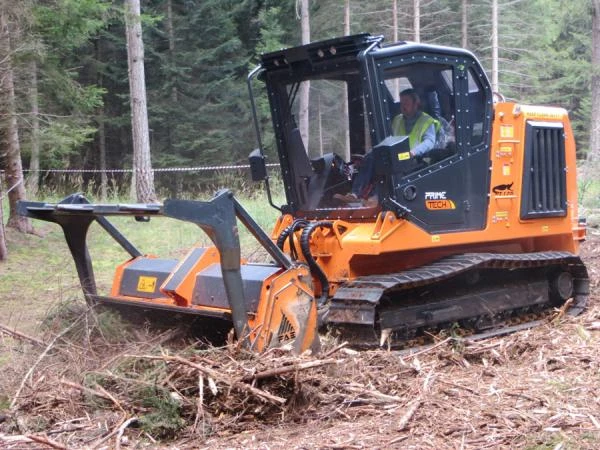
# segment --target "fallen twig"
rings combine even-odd
[[[448,381],[441,379],[437,380],[439,381],[443,384],[454,387],[455,388],[464,390],[472,394],[478,394],[477,391],[474,390],[468,387],[464,386]]]
[[[559,310],[555,316],[551,319],[552,324],[557,325],[573,303],[575,299],[571,298],[570,298],[565,301],[565,302],[559,309]]]
[[[204,377],[202,373],[198,373],[198,392],[197,405],[196,415],[193,427],[194,432],[197,432],[198,425],[201,418],[204,420],[204,411],[203,407],[204,401]]]
[[[52,339],[52,341],[47,345],[45,349],[38,357],[34,363],[23,378],[12,400],[10,405],[10,409],[14,408],[19,397],[24,387],[27,380],[30,377],[37,366],[49,352],[59,338],[60,338],[73,328],[81,319],[81,317],[75,321]]]
[[[243,378],[244,381],[264,379],[292,372],[296,372],[302,370],[333,364],[339,363],[341,361],[334,359],[328,359],[324,360],[309,361],[295,364],[288,365],[266,370]]]
[[[351,386],[346,386],[345,390],[355,393],[367,395],[387,403],[396,402],[400,402],[403,400],[401,397],[384,394],[376,390],[372,389],[361,389],[357,387]]]
[[[346,347],[348,344],[348,342],[346,341],[344,342],[330,350],[324,354],[323,353],[322,358],[327,358],[341,349]]]
[[[155,337],[148,341],[143,342],[145,347],[153,347],[151,346],[159,347],[182,333],[181,329],[172,329],[164,332]],[[104,370],[112,366],[113,363],[122,357],[126,353],[131,350],[125,350],[114,355],[109,359],[102,364],[97,370],[100,371]]]
[[[83,425],[77,425],[67,428],[52,430],[46,432],[47,435],[58,434],[76,432],[85,429],[89,429],[89,425],[85,425],[81,424]]]
[[[396,438],[395,438],[388,442],[388,446],[390,446],[394,444],[398,443],[405,440],[410,436],[407,435],[403,435],[405,436],[400,436]]]
[[[62,384],[79,390],[80,391],[108,400],[115,404],[120,410],[124,412],[122,406],[113,396],[100,386],[97,386],[103,390],[99,391],[82,385],[65,379],[61,379],[60,382]]]
[[[63,450],[67,450],[67,447],[61,444],[42,436],[32,435],[25,435],[25,437],[35,442],[41,443],[49,446],[53,448]]]
[[[17,331],[16,330],[12,330],[5,326],[1,324],[0,325],[0,332],[2,332],[11,336],[14,337],[25,340],[37,345],[42,346],[42,347],[46,345],[46,343],[38,339]]]
[[[427,347],[426,348],[419,351],[413,353],[403,354],[406,351],[400,351],[396,353],[400,353],[402,358],[412,358],[431,351],[441,346],[454,339],[456,338],[449,337],[437,343]]]
[[[398,424],[397,431],[403,431],[407,426],[409,422],[422,403],[422,397],[420,396],[415,400],[413,401],[407,409],[405,413],[401,418]]]

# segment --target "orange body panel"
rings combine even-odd
[[[294,350],[298,353],[310,348],[314,351],[318,350],[319,342],[317,332],[317,311],[312,287],[310,274],[306,266],[298,266],[272,275],[264,281],[256,315],[250,317],[249,326],[253,331],[251,338],[254,348],[259,351],[263,351],[268,347],[276,347],[289,342],[294,342]]]
[[[269,347],[277,346],[293,341],[294,350],[299,353],[307,349],[317,350],[319,345],[317,330],[317,314],[310,274],[306,266],[299,266],[288,269],[277,271],[263,281],[257,311],[249,313],[248,322],[250,329],[250,340],[255,350],[262,351]],[[200,312],[230,314],[231,308],[220,308],[193,304],[192,299],[197,274],[213,264],[221,262],[217,247],[208,247],[192,266],[186,269],[186,274],[175,288],[167,292],[165,287],[196,249],[192,248],[188,253],[175,267],[171,273],[160,286],[154,286],[165,296],[156,298],[144,298],[148,291],[140,291],[140,297],[122,295],[120,291],[124,270],[139,258],[134,258],[117,267],[111,292],[111,297],[142,307],[156,304],[175,307],[183,307]]]
[[[147,303],[160,304],[170,306],[185,307],[189,307],[193,309],[205,311],[224,312],[229,313],[229,309],[192,305],[192,294],[196,277],[196,274],[212,264],[220,262],[219,251],[214,247],[209,247],[187,273],[185,277],[175,289],[173,292],[166,292],[162,289],[170,280],[179,267],[183,264],[188,255],[192,253],[195,248],[192,248],[188,253],[178,264],[173,271],[170,276],[165,279],[161,286],[156,286],[165,297],[162,297],[149,299],[144,297],[144,293],[140,293],[140,297],[136,297],[121,295],[120,291],[124,270],[139,258],[133,258],[118,266],[116,270],[110,295],[114,298],[125,300],[142,304]],[[145,256],[142,258],[154,258],[154,256]]]
[[[480,230],[430,234],[410,221],[399,219],[391,212],[381,212],[375,222],[349,222],[341,220],[334,221],[333,230],[322,229],[312,234],[311,251],[331,282],[330,294],[334,294],[337,284],[364,275],[390,273],[425,264],[448,255],[470,252],[486,252],[513,253],[558,250],[567,251],[577,254],[580,241],[584,239],[585,231],[578,224],[575,148],[573,135],[566,111],[560,108],[523,106],[513,103],[500,103],[495,105],[495,115],[490,153],[490,180],[486,226]],[[566,165],[567,215],[563,217],[542,218],[521,220],[520,216],[526,120],[563,123],[566,137],[565,147]],[[280,217],[271,235],[274,239],[294,220],[290,215]],[[494,192],[492,186],[507,185],[507,189]]]
[[[255,350],[260,351],[287,343],[293,343],[294,351],[300,353],[307,349],[318,350],[319,342],[317,331],[317,313],[309,271],[305,265],[278,271],[263,281],[257,312],[249,312],[248,323],[250,330],[250,341]],[[134,258],[124,263],[117,268],[111,293],[112,297],[141,307],[158,304],[166,306],[183,307],[208,313],[230,313],[231,309],[192,304],[193,292],[197,274],[209,266],[220,261],[219,254],[215,247],[209,247],[201,256],[174,290],[167,292],[164,288],[188,257],[183,258],[159,288],[165,297],[153,298],[144,298],[145,292],[140,292],[140,297],[122,295],[119,290],[125,269],[139,258]],[[193,248],[187,255],[192,254]]]
[[[173,291],[166,291],[161,285],[161,292],[173,298],[178,306],[192,307],[192,301],[193,291],[196,281],[196,274],[197,274],[211,265],[220,262],[220,258],[219,253],[216,247],[209,247],[187,273],[185,277]],[[191,255],[195,248],[192,248],[185,257],[180,261],[171,274],[162,285],[165,287],[177,271],[184,263],[187,257]]]

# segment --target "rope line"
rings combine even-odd
[[[13,190],[23,182],[23,179],[21,178],[12,186],[5,192],[0,196],[0,201],[1,201]],[[0,193],[1,191],[1,185],[0,187]],[[0,174],[1,175],[3,175],[4,174]],[[2,181],[1,179],[0,182]]]
[[[185,167],[163,168],[156,168],[150,170],[155,173],[166,172],[189,172],[206,171],[229,170],[236,170],[249,169],[250,165],[247,164],[243,165],[231,165],[209,166]],[[30,172],[47,173],[132,173],[134,169],[54,169],[39,169],[33,170],[27,169],[23,169],[23,172],[32,173]],[[268,163],[266,167],[279,167],[279,164],[273,163]],[[142,170],[138,170],[138,172],[142,172]]]

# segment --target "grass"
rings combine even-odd
[[[525,450],[530,450],[581,449],[596,449],[600,440],[600,434],[593,432],[582,432],[568,435],[563,432],[552,432],[544,431],[528,437],[527,442],[522,448]]]

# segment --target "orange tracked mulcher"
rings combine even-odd
[[[24,202],[20,205],[22,214],[59,223],[64,228],[87,300],[182,312],[231,321],[239,337],[258,350],[292,341],[297,351],[318,348],[317,326],[332,327],[357,344],[404,341],[432,328],[460,325],[481,331],[510,329],[515,320],[531,317],[570,299],[571,312],[578,313],[585,307],[588,293],[588,272],[578,256],[579,243],[585,239],[585,221],[578,218],[575,145],[566,111],[560,108],[531,106],[506,101],[492,92],[487,77],[475,56],[463,49],[402,42],[383,46],[382,38],[363,33],[265,54],[247,79],[259,146],[249,157],[253,179],[265,182],[269,203],[282,212],[269,238],[228,191],[219,193],[209,202],[168,200],[162,205],[94,205],[75,195],[58,204]],[[103,217],[110,214],[163,215],[196,223],[214,240],[214,248],[193,248],[181,261],[143,256]],[[110,295],[97,294],[85,241],[87,227],[96,219],[132,256],[118,268]],[[409,142],[415,137],[394,135],[391,124],[400,111],[399,93],[407,88],[419,97],[422,112],[432,117],[435,140],[421,157],[411,157]],[[260,82],[270,103],[273,150],[278,155],[286,200],[280,208],[272,203],[253,89]],[[249,264],[241,262],[236,217],[261,243],[274,261],[267,264]],[[348,196],[361,172],[368,185],[357,197]]]

